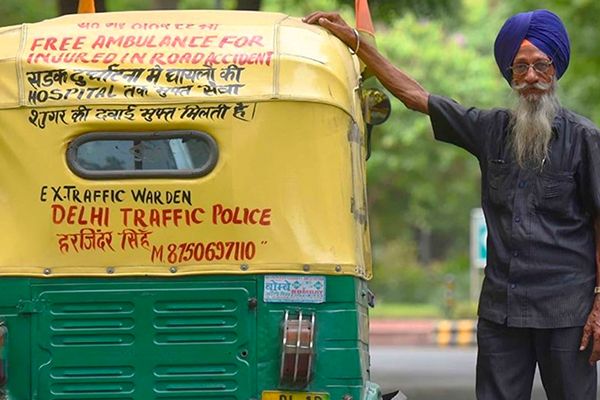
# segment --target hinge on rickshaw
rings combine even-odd
[[[39,300],[20,300],[16,306],[18,314],[30,314],[41,313],[44,309],[45,305],[45,301]]]

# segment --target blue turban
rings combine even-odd
[[[512,70],[509,69],[522,43],[526,39],[550,58],[556,70],[558,80],[562,76],[568,67],[570,56],[570,47],[568,34],[560,18],[555,14],[547,10],[534,11],[516,14],[507,20],[499,32],[494,45],[494,53],[497,64],[504,78],[510,83],[512,82]]]

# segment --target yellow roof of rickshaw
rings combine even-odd
[[[68,15],[35,23],[3,28],[0,32],[0,108],[68,106],[82,104],[119,104],[132,102],[124,93],[129,86],[142,86],[149,81],[152,70],[162,70],[166,76],[170,71],[170,87],[179,85],[185,93],[179,97],[173,88],[165,95],[155,93],[134,101],[138,103],[155,103],[289,100],[315,102],[333,105],[353,114],[354,90],[358,83],[358,63],[343,44],[323,29],[303,23],[297,18],[278,13],[195,10],[180,11],[142,11]],[[236,71],[238,80],[230,79],[227,85],[215,84],[214,76],[235,76]],[[112,92],[100,94],[99,89],[113,87]],[[91,84],[96,88],[94,93],[84,92]],[[135,74],[143,69],[145,73]]]
[[[370,277],[370,252],[366,214],[364,147],[358,92],[359,65],[346,46],[324,30],[283,14],[267,13],[210,11],[155,11],[71,15],[37,23],[0,29],[0,222],[0,276],[79,276],[186,275],[232,273],[316,273]],[[169,166],[151,164],[160,159],[181,159],[192,150],[214,156],[212,168],[197,176],[162,174]],[[77,172],[80,155],[82,164],[119,171],[123,161],[137,171],[148,160],[148,170],[160,170],[161,174],[122,179],[114,175],[97,180]],[[169,140],[183,132],[210,136],[214,142],[207,151],[184,138]],[[73,151],[88,138],[101,146],[80,153]],[[181,161],[181,171],[191,168]]]

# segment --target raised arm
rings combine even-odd
[[[408,75],[396,67],[374,47],[364,41],[360,42],[360,46],[358,46],[358,39],[354,30],[337,13],[319,12],[314,12],[303,19],[305,23],[319,25],[326,29],[343,42],[353,50],[358,50],[357,55],[374,74],[383,85],[408,108],[417,111],[428,114],[428,103],[429,93],[416,81]]]

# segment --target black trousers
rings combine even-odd
[[[597,382],[596,366],[590,366],[588,361],[591,351],[591,345],[583,352],[578,351],[582,334],[582,327],[550,329],[516,328],[498,324],[479,318],[477,334],[478,342],[478,350],[476,374],[476,394],[478,400],[530,400],[536,363],[539,367],[541,378],[548,400],[596,400]]]

